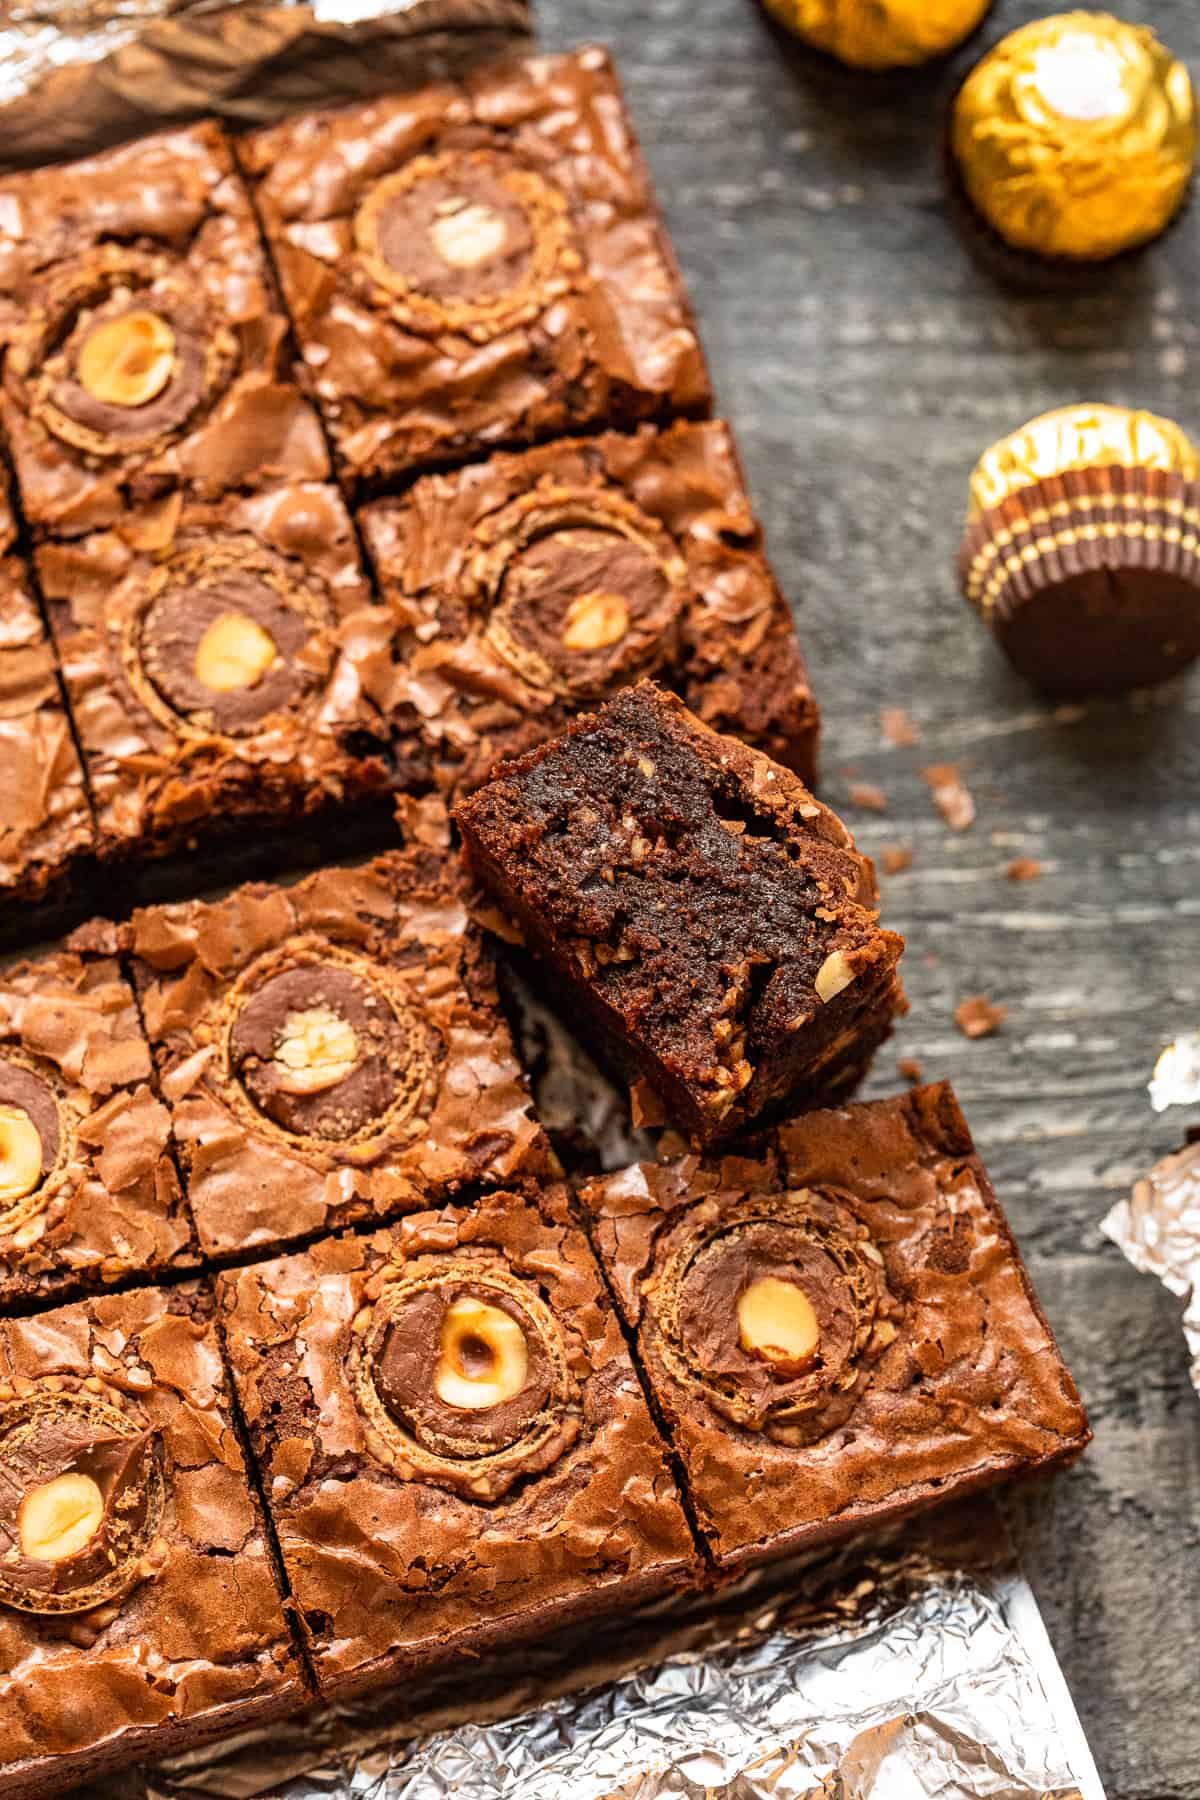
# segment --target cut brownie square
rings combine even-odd
[[[39,548],[37,565],[89,774],[101,856],[167,854],[198,839],[224,838],[257,821],[276,825],[383,786],[388,778],[386,742],[374,706],[362,693],[362,665],[374,652],[367,612],[374,611],[350,520],[335,488],[313,482],[171,511],[133,512],[114,529]]]
[[[754,743],[811,782],[815,775],[818,712],[788,607],[771,573],[727,424],[679,424],[559,443],[418,481],[403,498],[381,500],[364,509],[359,519],[386,598],[398,622],[391,670],[371,689],[392,722],[401,781],[466,792],[486,777],[497,758],[517,755],[556,734],[578,710],[648,673],[678,692],[706,723]]]
[[[304,1698],[295,1655],[273,1575],[264,1522],[238,1445],[208,1296],[190,1284],[103,1297],[24,1320],[0,1321],[0,1794],[33,1796],[129,1761],[170,1754],[202,1739],[283,1713]]]
[[[584,1236],[570,1221],[563,1188],[491,1194],[470,1209],[422,1213],[376,1234],[323,1240],[301,1255],[228,1273],[217,1280],[227,1348],[296,1604],[304,1618],[321,1688],[327,1694],[364,1688],[402,1671],[544,1632],[561,1621],[629,1607],[662,1591],[695,1569],[695,1551],[665,1455]]]
[[[696,1518],[718,1562],[730,1567],[827,1542],[1015,1475],[1071,1462],[1089,1442],[1088,1422],[951,1089],[945,1083],[890,1100],[803,1115],[728,1157],[631,1168],[588,1185],[582,1193],[594,1240],[621,1309],[636,1333],[641,1362],[683,1465]]]
[[[831,1097],[854,1086],[904,1003],[896,972],[904,940],[877,927],[875,872],[838,819],[793,775],[762,753],[706,728],[677,698],[643,681],[572,724],[564,735],[507,765],[455,811],[469,861],[620,1067],[649,1077],[673,1122],[703,1142],[726,1136],[789,1099]]]
[[[126,931],[146,1022],[173,1120],[200,1242],[205,1253],[224,1256],[253,1246],[283,1244],[337,1223],[413,1210],[461,1187],[547,1167],[549,1152],[497,1000],[494,971],[451,868],[432,850],[390,854],[358,868],[324,870],[293,886],[248,885],[215,904],[189,902],[136,911]]]
[[[357,487],[581,428],[707,411],[711,392],[692,316],[608,56],[590,47],[573,54],[496,62],[463,78],[350,108],[303,115],[242,140],[238,152],[250,177],[301,345],[347,483]]]
[[[277,306],[249,201],[220,128],[207,123],[151,136],[86,160],[5,177],[0,184],[0,342],[5,359],[0,414],[11,444],[25,516],[36,534],[60,536],[106,527],[179,489],[201,498],[285,480],[320,479],[329,472],[318,416],[294,385],[286,348],[286,323]]]
[[[170,1152],[170,1120],[166,1109],[150,1088],[151,1059],[132,992],[112,956],[62,950],[42,959],[0,968],[0,1306],[176,1267],[194,1259],[193,1239]]]

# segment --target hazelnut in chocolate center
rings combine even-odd
[[[48,1083],[27,1066],[0,1058],[0,1209],[14,1204],[32,1195],[57,1165],[61,1144],[61,1130],[57,1100]]]
[[[132,408],[143,406],[161,393],[174,373],[176,345],[174,330],[166,320],[150,309],[136,308],[98,322],[84,337],[78,353],[77,376],[84,389],[101,404]]]
[[[142,672],[171,712],[192,724],[231,736],[252,734],[269,715],[294,709],[315,683],[315,671],[305,667],[302,653],[311,635],[310,621],[277,588],[252,569],[230,567],[202,586],[168,585],[149,603],[141,622],[138,650]]]
[[[768,1274],[750,1282],[743,1290],[737,1302],[737,1314],[740,1346],[749,1354],[771,1364],[783,1375],[802,1374],[813,1365],[820,1342],[820,1322],[815,1308],[800,1285]]]

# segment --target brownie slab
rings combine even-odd
[[[400,780],[463,792],[479,784],[499,758],[516,755],[559,732],[573,714],[646,674],[677,690],[705,722],[754,743],[811,782],[815,776],[818,712],[789,611],[769,568],[727,424],[679,422],[664,431],[652,426],[494,456],[483,464],[418,480],[403,498],[375,501],[358,517],[397,629],[390,666],[371,689],[392,724]]]
[[[238,150],[256,196],[290,310],[346,483],[358,487],[582,428],[708,410],[710,387],[689,308],[609,58],[593,47],[570,54],[497,62],[452,82],[350,108],[306,114],[241,140]]]
[[[294,384],[285,345],[287,326],[274,298],[251,207],[222,131],[206,123],[151,136],[86,160],[7,177],[0,183],[0,344],[4,358],[0,416],[11,446],[25,515],[35,534],[63,536],[112,525],[126,512],[180,490],[201,498],[286,480],[322,479],[329,469],[318,417]]]
[[[264,1527],[235,1434],[210,1302],[196,1285],[99,1298],[23,1320],[0,1321],[0,1794],[30,1795],[89,1777],[122,1762],[172,1753],[203,1738],[281,1713],[303,1698],[296,1658],[273,1576]]]
[[[9,1307],[65,1289],[93,1287],[188,1264],[196,1250],[170,1152],[170,1115],[151,1089],[151,1059],[132,991],[112,956],[62,951],[38,960],[0,967],[0,1306]]]
[[[335,488],[303,482],[216,503],[134,511],[111,530],[39,547],[36,560],[95,802],[100,856],[167,854],[198,839],[226,837],[257,821],[277,824],[379,789],[388,781],[387,746],[375,708],[362,691],[363,662],[373,654],[371,593],[359,560],[352,524]]]
[[[470,864],[548,967],[614,1062],[651,1080],[672,1122],[704,1142],[724,1137],[790,1098],[833,1097],[854,1086],[904,1003],[895,970],[904,940],[877,927],[875,872],[838,819],[792,774],[755,749],[708,730],[676,697],[644,681],[571,724],[561,737],[504,766],[455,811]]]
[[[567,1619],[632,1606],[695,1569],[693,1544],[667,1462],[585,1238],[569,1219],[565,1189],[491,1194],[471,1209],[422,1213],[376,1234],[322,1240],[305,1253],[217,1278],[227,1348],[293,1593],[305,1621],[321,1688],[326,1695],[369,1686],[401,1671],[537,1634]]]
[[[250,884],[215,904],[188,902],[137,911],[125,931],[147,1026],[173,1122],[201,1247],[210,1256],[292,1241],[333,1224],[413,1210],[463,1186],[544,1168],[549,1153],[498,1002],[493,968],[451,869],[434,850],[387,854],[359,868],[325,870],[291,887]]]
[[[1068,1463],[1090,1439],[1086,1418],[950,1086],[941,1083],[896,1099],[803,1115],[726,1157],[637,1166],[587,1185],[581,1195],[594,1241],[684,1468],[695,1516],[715,1557],[729,1567],[816,1545],[1015,1475]]]

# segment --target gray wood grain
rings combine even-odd
[[[1200,1402],[1188,1384],[1178,1304],[1101,1240],[1097,1221],[1150,1161],[1182,1140],[1184,1118],[1152,1115],[1144,1087],[1159,1047],[1179,1029],[1200,1025],[1200,676],[1155,699],[1091,705],[1080,720],[1062,722],[1014,677],[957,596],[952,570],[969,468],[984,445],[1040,410],[1080,398],[1146,405],[1200,431],[1200,215],[1194,214],[1150,254],[1071,299],[1013,299],[997,289],[961,251],[943,204],[936,154],[947,70],[870,81],[814,60],[789,60],[749,0],[540,0],[541,38],[556,47],[594,37],[613,46],[700,316],[722,408],[735,424],[777,572],[793,600],[826,716],[824,794],[852,820],[866,849],[899,842],[914,850],[914,869],[885,883],[886,921],[906,932],[912,1013],[871,1090],[896,1089],[895,1055],[917,1056],[928,1076],[952,1076],[1092,1414],[1097,1442],[1078,1472],[1017,1505],[1024,1556],[1113,1800],[1199,1800],[1200,1784]],[[975,829],[956,837],[934,812],[920,767],[957,761],[979,804]],[[1200,10],[1193,0],[1143,0],[1133,7],[1194,65],[1200,65]],[[952,1023],[956,1001],[978,991],[1010,1007],[1002,1033],[967,1043]],[[916,751],[881,742],[878,710],[906,705],[924,732]],[[973,50],[1051,6],[1000,0]],[[885,787],[889,816],[855,814],[846,793],[852,777]],[[1042,859],[1044,878],[1018,887],[1004,872],[1015,855]]]

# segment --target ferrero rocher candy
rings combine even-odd
[[[1093,261],[1117,255],[1159,236],[1180,208],[1190,182],[1196,155],[1195,97],[1189,71],[1145,28],[1097,12],[1075,11],[1035,21],[1004,38],[969,74],[954,103],[951,137],[953,154],[968,198],[985,222],[1010,246],[1042,258]]]
[[[912,66],[943,54],[957,45],[976,27],[990,8],[991,0],[765,0],[769,10],[793,33],[850,65],[875,70]]]
[[[1076,405],[1039,416],[986,451],[971,476],[967,525],[958,563],[963,591],[1020,671],[1048,693],[1065,697],[1120,692],[1162,681],[1200,654],[1200,449],[1176,424],[1151,414],[1108,405]]]

